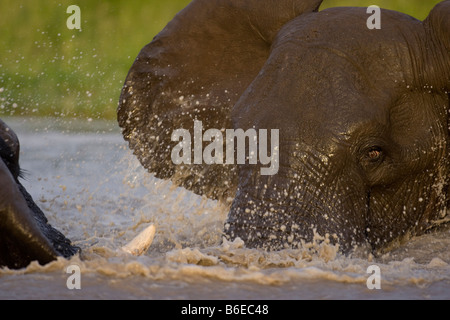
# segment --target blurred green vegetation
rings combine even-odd
[[[371,5],[376,5],[382,8],[398,11],[408,14],[420,20],[424,20],[428,15],[431,10],[434,6],[443,0],[324,0],[323,4],[321,9],[332,7],[341,6],[350,6],[367,7]]]
[[[191,0],[73,0],[69,1],[61,0],[2,0],[0,6],[0,116],[20,116],[25,115],[60,116],[111,119],[115,118],[117,103],[124,80],[131,65],[142,47],[146,44],[172,19],[174,15],[188,4]],[[337,6],[365,6],[374,5],[407,13],[422,20],[439,0],[325,0],[322,8]],[[81,9],[81,30],[69,30],[66,26],[66,21],[70,14],[66,13],[67,6],[77,4]]]

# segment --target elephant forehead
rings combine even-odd
[[[302,15],[288,23],[279,33],[273,45],[270,57],[258,76],[241,98],[233,110],[233,116],[240,126],[256,124],[260,127],[293,127],[292,132],[304,131],[317,133],[321,138],[329,131],[334,137],[337,133],[346,136],[359,126],[371,123],[379,128],[388,123],[388,110],[391,103],[403,95],[407,88],[414,86],[414,67],[419,64],[411,58],[411,47],[415,39],[420,38],[421,23],[413,18],[397,12],[386,10],[382,11],[382,30],[368,30],[367,23],[368,15],[365,8],[334,8],[315,13]],[[271,108],[271,113],[261,113],[262,108]]]
[[[233,118],[239,128],[249,128],[254,126],[265,129],[278,128],[288,135],[296,135],[309,136],[315,140],[325,140],[326,135],[331,135],[334,140],[338,136],[346,137],[358,127],[373,123],[379,128],[388,123],[389,107],[396,88],[384,88],[373,84],[371,77],[363,72],[356,61],[347,57],[342,53],[334,49],[310,46],[305,54],[309,57],[303,60],[298,50],[287,50],[280,48],[275,49],[269,61],[235,106],[233,112]],[[265,110],[270,110],[270,112],[261,112]]]
[[[273,45],[272,53],[276,55],[289,55],[300,63],[316,65],[316,72],[325,74],[329,74],[333,69],[338,68],[342,60],[346,60],[365,81],[364,87],[385,88],[394,88],[413,84],[420,67],[414,53],[420,49],[421,40],[424,36],[424,30],[421,22],[405,14],[388,10],[381,10],[381,29],[368,29],[367,22],[370,17],[365,8],[332,8],[320,12],[303,15],[291,21],[280,31]],[[315,49],[327,51],[329,55],[317,56]]]

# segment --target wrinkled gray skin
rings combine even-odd
[[[365,26],[369,16],[364,8],[334,8],[318,11],[321,0],[195,0],[177,15],[155,39],[140,52],[125,82],[118,110],[118,119],[125,138],[144,166],[157,177],[167,179],[198,194],[224,201],[233,199],[225,229],[228,239],[242,238],[247,246],[275,250],[298,247],[303,241],[311,241],[315,233],[328,236],[347,253],[357,246],[370,245],[374,252],[410,236],[423,234],[445,216],[448,204],[449,136],[448,118],[450,79],[450,1],[444,1],[434,8],[427,19],[422,22],[399,12],[381,10],[382,30],[370,30]],[[205,129],[280,129],[280,170],[275,176],[261,176],[259,165],[173,165],[170,152],[177,142],[171,142],[171,132],[181,128],[192,130],[194,119],[201,120]]]
[[[69,257],[78,252],[79,248],[73,247],[68,239],[61,233],[49,224],[44,214],[35,203],[32,198],[20,182],[21,170],[19,164],[19,158],[20,146],[16,134],[0,119],[0,267],[8,267],[12,269],[19,269],[27,266],[33,261],[37,261],[43,265],[54,260],[59,256]]]

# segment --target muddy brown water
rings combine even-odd
[[[222,242],[222,227],[227,213],[224,207],[153,177],[144,170],[130,152],[114,122],[84,120],[15,118],[6,118],[6,122],[16,131],[21,141],[21,165],[27,171],[24,185],[44,211],[52,225],[64,232],[74,243],[83,249],[83,254],[70,260],[60,259],[45,266],[34,263],[22,270],[0,269],[0,299],[234,299],[271,299],[275,300],[306,299],[450,299],[450,231],[446,230],[415,238],[384,256],[376,258],[364,252],[352,257],[341,256],[335,247],[319,240],[300,249],[269,253],[261,250],[247,249],[238,240],[232,243]],[[150,224],[155,224],[157,231],[153,245],[144,256],[136,257],[122,253],[119,249]],[[372,274],[366,272],[371,265],[379,266],[381,289],[368,290],[367,281]],[[81,289],[69,289],[67,283],[71,274],[67,272],[68,266],[79,266]]]

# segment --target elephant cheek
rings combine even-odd
[[[446,210],[447,201],[439,187],[443,184],[435,181],[428,175],[424,175],[415,179],[408,180],[401,184],[381,189],[375,189],[371,192],[369,208],[367,237],[373,248],[381,252],[387,251],[395,245],[404,241],[413,236],[423,234],[433,221],[439,218],[440,213]]]

